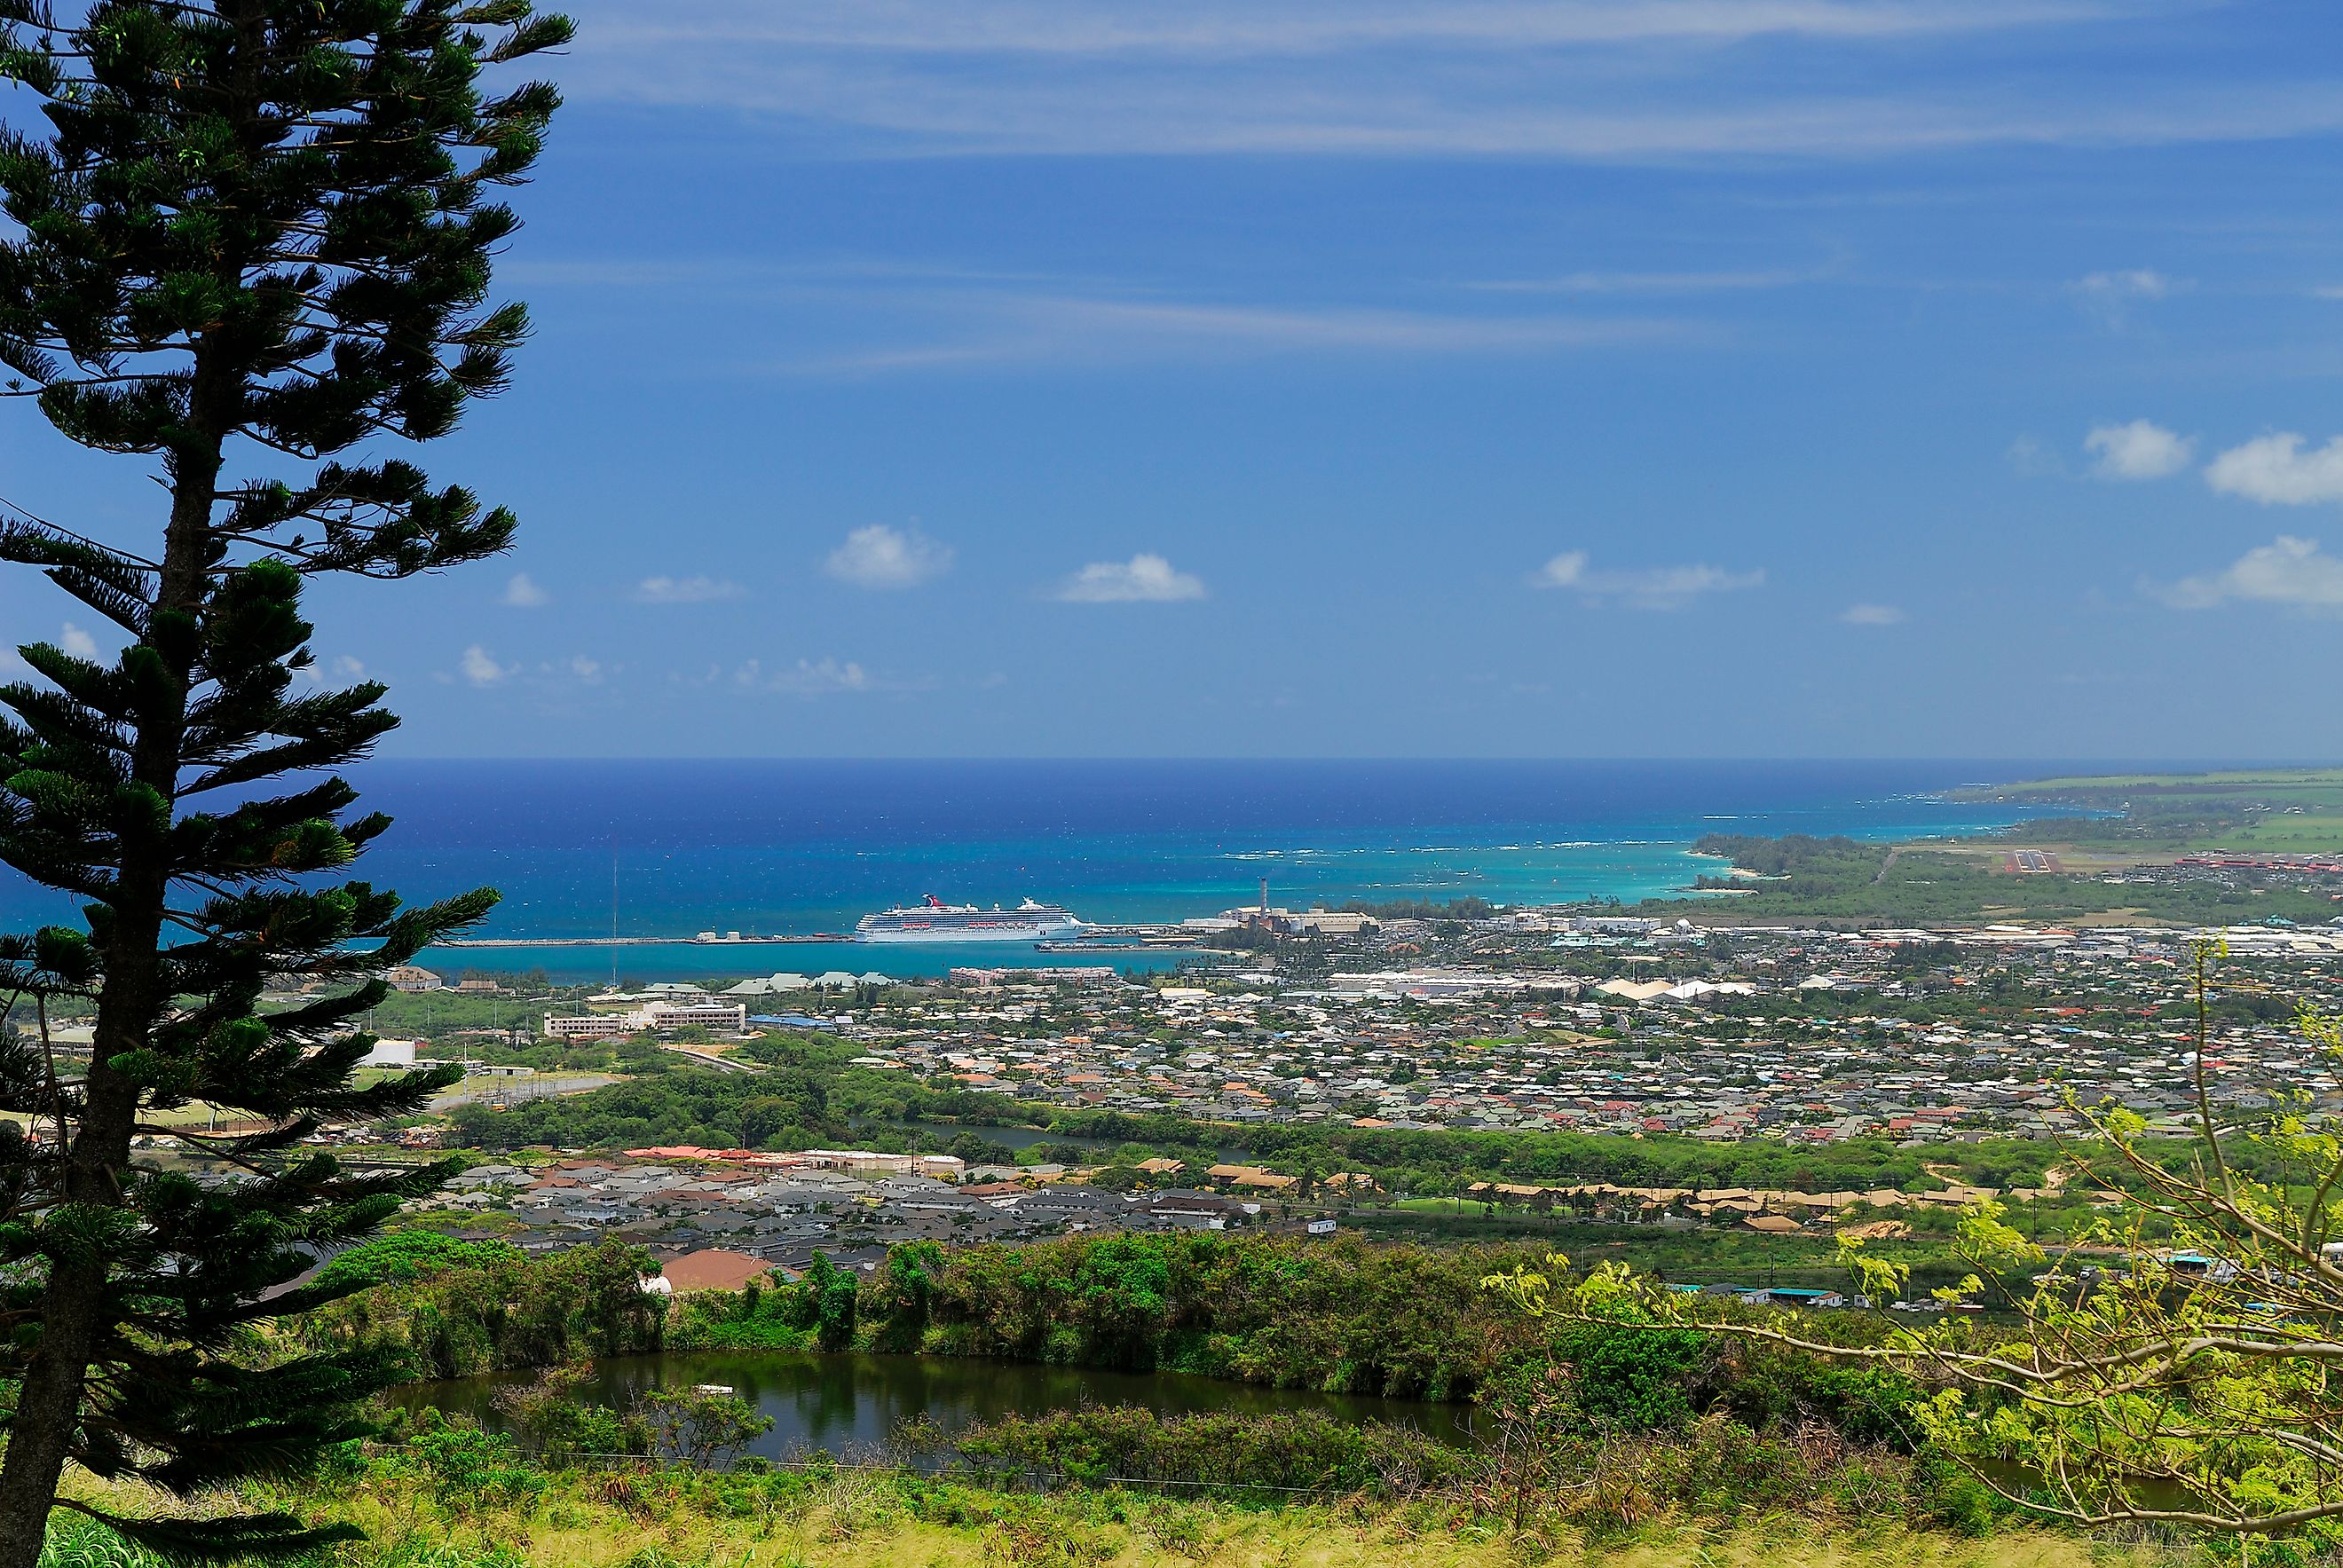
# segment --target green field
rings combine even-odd
[[[2006,837],[1902,847],[1842,839],[1765,839],[1712,833],[1697,841],[1696,850],[1730,857],[1735,866],[1763,877],[1740,896],[1696,910],[1694,917],[1726,923],[1788,920],[1925,927],[2022,920],[2072,925],[2225,926],[2279,920],[2299,925],[2323,924],[2343,910],[2333,890],[2313,876],[2281,877],[2275,887],[2232,887],[2217,880],[2153,879],[2121,874],[2124,868],[2172,860],[2179,845],[2145,839],[2118,822],[2071,818],[2037,820]],[[2040,847],[2058,854],[2066,874],[2010,875],[2002,869],[2008,852],[2017,847]],[[1657,899],[1638,911],[1666,919],[1684,905]]]
[[[2015,836],[2035,842],[2060,840],[2092,846],[2111,845],[2177,853],[2214,848],[2249,849],[2276,852],[2343,852],[2343,767],[2210,771],[2197,774],[2074,776],[1980,788],[1956,792],[1957,800],[2066,807],[2098,816],[2032,821]]]

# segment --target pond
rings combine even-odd
[[[818,1448],[838,1454],[879,1448],[900,1422],[924,1416],[947,1437],[981,1422],[1013,1414],[1036,1415],[1088,1405],[1142,1405],[1164,1416],[1209,1412],[1256,1414],[1312,1410],[1346,1422],[1375,1421],[1413,1427],[1442,1442],[1469,1444],[1471,1407],[1458,1404],[1280,1390],[1174,1372],[1143,1373],[915,1355],[824,1354],[767,1351],[700,1351],[608,1359],[595,1363],[580,1396],[616,1409],[627,1407],[641,1392],[711,1384],[729,1387],[775,1423],[749,1451],[779,1461]],[[432,1407],[473,1417],[494,1430],[503,1424],[493,1401],[498,1389],[532,1380],[532,1372],[511,1372],[405,1385],[392,1392],[397,1402],[412,1412]]]

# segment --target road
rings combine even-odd
[[[760,1066],[729,1059],[713,1052],[684,1044],[666,1043],[664,1049],[717,1070],[754,1075],[762,1073],[765,1070]]]

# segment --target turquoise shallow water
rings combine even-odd
[[[1700,867],[1688,848],[1704,831],[1843,833],[1871,838],[1985,830],[2012,819],[2008,809],[1947,804],[1939,792],[1964,783],[2036,777],[2070,768],[2058,762],[1234,761],[950,761],[376,762],[356,775],[370,808],[390,811],[398,826],[365,860],[365,874],[417,900],[488,884],[506,896],[483,934],[578,939],[611,931],[614,873],[619,933],[677,940],[618,950],[620,976],[628,981],[838,969],[917,976],[961,963],[1068,962],[1017,946],[894,947],[846,944],[706,947],[684,940],[702,930],[780,935],[850,930],[860,914],[932,893],[950,901],[1012,904],[1023,897],[1062,902],[1088,921],[1172,920],[1254,901],[1265,876],[1273,902],[1295,908],[1361,899],[1635,900],[1684,888]],[[436,960],[591,979],[611,972],[607,948],[480,949]],[[70,915],[65,902],[20,882],[0,880],[0,930]]]

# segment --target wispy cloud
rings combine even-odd
[[[639,602],[656,604],[698,604],[745,598],[745,589],[736,583],[706,576],[681,577],[657,576],[641,579],[633,596]]]
[[[2220,452],[2206,468],[2206,481],[2216,490],[2268,504],[2299,505],[2343,500],[2343,435],[2331,438],[2322,447],[2304,450],[2304,437],[2296,432],[2276,432]]]
[[[72,657],[86,660],[96,661],[103,658],[96,640],[88,631],[71,622],[64,623],[56,646],[61,651]]]
[[[1822,281],[1831,275],[1820,270],[1725,272],[1576,272],[1551,276],[1480,280],[1468,286],[1484,292],[1583,296],[1695,295],[1777,289]]]
[[[2022,434],[2013,439],[2006,453],[2006,458],[2014,471],[2025,477],[2042,477],[2065,473],[2065,466],[2058,454],[2038,438],[2029,434]]]
[[[1065,603],[1172,602],[1205,598],[1207,588],[1200,578],[1175,569],[1163,556],[1142,552],[1123,563],[1106,562],[1088,564],[1058,585],[1051,597]]]
[[[2002,50],[1951,51],[1951,39],[2097,22],[2111,29],[2170,8],[2170,0],[1555,0],[1536,5],[1372,0],[1335,6],[1289,0],[1163,5],[890,0],[775,5],[747,0],[664,0],[656,7],[586,0],[579,44],[563,75],[573,97],[769,115],[815,150],[838,156],[1148,155],[1492,156],[1606,161],[1809,157],[1845,161],[1989,145],[2124,146],[2263,138],[2330,131],[2343,123],[2334,83],[2316,76],[2232,83],[2201,74],[2139,72],[2077,90],[2073,75],[2009,73]],[[1913,48],[1916,40],[1948,40],[1936,53]]]
[[[2152,269],[2138,268],[2098,271],[2084,276],[2070,286],[2085,310],[2109,328],[2119,328],[2128,324],[2135,307],[2144,303],[2163,300],[2186,288],[2186,283]]]
[[[2195,441],[2143,418],[2118,425],[2111,424],[2094,427],[2085,437],[2084,449],[2093,457],[2092,473],[2101,478],[2131,481],[2156,479],[2176,474],[2189,465]]]
[[[1736,572],[1712,565],[1699,564],[1622,570],[1594,570],[1587,551],[1574,550],[1553,557],[1531,578],[1534,588],[1571,590],[1594,602],[1615,602],[1636,609],[1664,610],[1681,608],[1701,596],[1761,588],[1766,574],[1761,569]]]
[[[1681,321],[1584,316],[1493,315],[1330,307],[1283,307],[972,292],[930,303],[953,323],[931,339],[814,357],[781,366],[783,371],[816,374],[869,374],[1013,363],[1115,365],[1147,361],[1234,359],[1272,356],[1355,354],[1445,356],[1520,355],[1696,337],[1704,330]]]
[[[1841,621],[1853,626],[1874,628],[1888,627],[1901,624],[1908,618],[1906,611],[1898,607],[1877,603],[1857,603],[1848,607],[1838,618]]]
[[[872,525],[852,530],[827,558],[826,569],[830,576],[859,587],[874,589],[900,589],[912,588],[943,574],[952,564],[954,551],[913,528],[901,530],[884,525]]]
[[[857,662],[826,656],[819,659],[799,658],[792,664],[769,668],[760,659],[749,658],[731,671],[730,683],[743,692],[774,693],[809,699],[837,695],[914,692],[933,689],[933,680],[909,680],[882,677]]]
[[[588,0],[575,10],[608,13],[588,36],[629,50],[681,42],[717,47],[894,50],[920,55],[1160,55],[1214,62],[1433,45],[1503,51],[1584,45],[1682,41],[1706,45],[1771,35],[1883,40],[2102,18],[2139,8],[2101,0],[1562,0],[1530,5],[1428,0],[1361,0],[1335,8],[1292,1],[1202,0],[1174,8],[1111,2],[1081,6],[1011,2],[974,7],[937,0],[831,0],[779,7],[729,0],[667,0],[657,13]]]
[[[2307,609],[2343,609],[2343,559],[2324,553],[2317,540],[2281,535],[2270,544],[2251,549],[2220,572],[2187,578],[2169,587],[2149,590],[2176,608],[2204,610],[2234,601],[2280,605]]]
[[[516,573],[509,578],[502,596],[502,603],[510,608],[539,608],[551,603],[551,595],[525,573]]]

